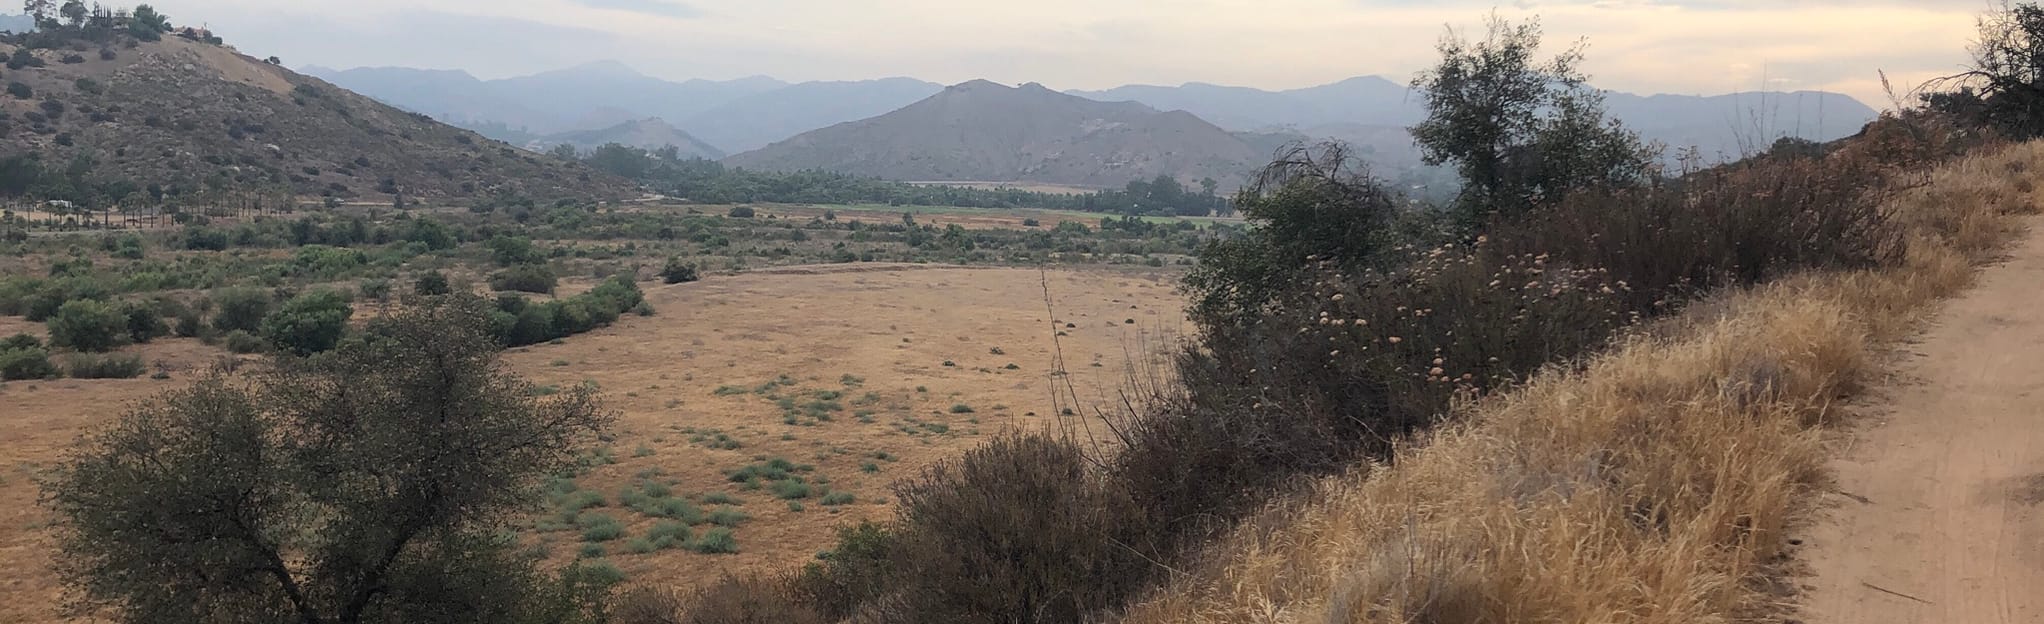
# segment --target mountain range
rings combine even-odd
[[[830,126],[725,159],[726,165],[765,170],[824,170],[907,181],[992,182],[1025,181],[1096,187],[1120,186],[1131,180],[1166,175],[1191,181],[1209,177],[1232,182],[1264,155],[1238,137],[1185,111],[1162,112],[1136,102],[1100,102],[1051,90],[1033,82],[1014,88],[978,79],[950,87],[937,94],[884,115]]]
[[[459,71],[398,68],[306,69],[308,73],[375,98],[518,144],[560,143],[549,135],[610,127],[656,117],[675,128],[684,153],[710,153],[688,148],[696,142],[723,153],[742,154],[838,124],[878,117],[946,91],[943,85],[909,78],[791,83],[765,77],[673,82],[648,76],[617,62],[601,62],[527,76],[484,81]],[[1422,101],[1401,83],[1378,76],[1363,76],[1313,87],[1277,91],[1194,82],[1176,86],[1132,85],[1097,91],[1075,90],[1063,93],[1098,102],[1136,102],[1158,111],[1183,111],[1258,146],[1289,140],[1341,139],[1350,142],[1379,168],[1406,169],[1419,166],[1418,153],[1403,129],[1425,117]],[[1649,139],[1678,150],[1691,147],[1707,158],[1730,158],[1763,147],[1782,135],[1825,141],[1855,133],[1877,111],[1837,92],[1744,92],[1715,96],[1606,94],[1610,114]]]

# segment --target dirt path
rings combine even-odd
[[[1819,623],[2011,623],[2044,621],[2044,451],[2044,223],[2032,222],[2033,232],[2004,263],[1985,270],[1977,287],[1948,304],[1899,368],[1898,385],[1872,401],[1867,422],[1833,463],[1842,495],[1828,516],[1809,532],[1805,557],[1815,574],[1805,600],[1807,621]]]

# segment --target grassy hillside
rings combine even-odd
[[[107,204],[154,187],[173,194],[202,187],[280,189],[343,198],[384,197],[400,192],[409,197],[445,197],[510,192],[536,197],[620,197],[634,194],[630,183],[575,164],[531,153],[372,100],[221,46],[171,35],[149,43],[121,35],[70,39],[44,32],[0,41],[0,54],[12,59],[2,77],[8,93],[0,98],[0,154],[35,157],[45,174],[39,184],[17,182],[0,191]]]

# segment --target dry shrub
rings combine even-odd
[[[2044,145],[2027,144],[1951,163],[1880,207],[1893,232],[1894,262],[1868,269],[1817,271],[1718,296],[1635,335],[1578,371],[1550,370],[1512,392],[1469,407],[1470,418],[1428,434],[1395,452],[1393,463],[1321,480],[1308,496],[1272,507],[1217,544],[1194,570],[1130,608],[1122,619],[1133,622],[1470,622],[1557,621],[1720,622],[1748,619],[1777,605],[1757,581],[1783,556],[1787,529],[1803,519],[1812,489],[1823,487],[1821,424],[1873,369],[1872,350],[1903,335],[1931,302],[1958,289],[2018,228],[2008,215],[2036,213],[2037,199],[2022,178],[2044,160]]]
[[[801,602],[792,599],[794,593],[785,580],[768,577],[726,577],[699,591],[687,601],[686,610],[677,608],[679,602],[670,602],[672,597],[663,594],[640,598],[639,616],[652,619],[620,619],[623,624],[656,624],[670,622],[681,624],[819,624],[830,621]],[[618,617],[623,617],[627,610],[620,607]],[[665,615],[673,619],[657,619]]]
[[[896,487],[901,517],[892,555],[894,570],[913,572],[897,577],[895,615],[887,621],[960,622],[1072,622],[1125,596],[1143,580],[1142,561],[1131,548],[1148,535],[1142,513],[1125,494],[1095,471],[1079,447],[1070,440],[1041,433],[1005,435],[971,451],[959,460],[940,463]]]

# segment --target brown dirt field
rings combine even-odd
[[[1984,270],[1978,287],[1951,301],[1897,367],[1902,384],[1869,401],[1867,424],[1831,464],[1840,490],[1827,517],[1810,530],[1804,556],[1812,573],[1805,614],[1808,621],[1874,624],[1929,622],[2015,623],[2044,620],[2044,496],[2044,380],[2036,373],[2044,368],[2044,318],[2034,314],[2044,299],[2035,286],[2044,276],[2044,230],[2037,230],[2001,265]]]
[[[1008,427],[1069,427],[1100,432],[1097,420],[1055,416],[1050,387],[1053,328],[1044,300],[1045,274],[1033,269],[863,264],[780,268],[677,285],[644,284],[656,316],[623,318],[614,326],[552,344],[511,350],[505,361],[537,383],[565,386],[594,379],[621,416],[609,445],[618,463],[598,467],[577,481],[611,501],[603,511],[626,523],[627,537],[604,544],[611,560],[639,584],[687,588],[731,574],[796,567],[834,543],[833,526],[894,513],[889,484],[936,460],[956,455]],[[0,546],[0,565],[13,572],[0,579],[0,622],[55,622],[60,590],[49,573],[48,517],[35,503],[34,473],[53,462],[80,436],[117,415],[120,408],[196,377],[226,353],[186,338],[135,347],[147,359],[173,366],[172,380],[65,380],[0,384]],[[1110,405],[1131,360],[1148,363],[1184,326],[1174,273],[1160,269],[1102,269],[1049,271],[1046,275],[1057,321],[1074,325],[1059,339],[1081,406]],[[735,531],[739,554],[703,555],[677,549],[630,555],[623,546],[654,523],[617,503],[617,492],[642,473],[654,470],[680,494],[722,492],[738,496],[751,519]],[[812,496],[799,513],[764,491],[740,491],[722,472],[773,456],[813,465],[834,490],[854,493],[858,502],[827,508]],[[785,391],[842,390],[845,411],[812,426],[783,424],[782,409],[758,393],[718,396],[720,385],[758,386],[783,374],[797,381]],[[573,531],[536,534],[558,564],[571,560],[582,542]],[[733,451],[691,444],[688,429],[721,431],[744,445]],[[16,317],[0,317],[0,335],[42,328]],[[855,418],[855,409],[874,409],[870,425]],[[869,406],[854,405],[868,391],[880,399]],[[973,413],[950,414],[953,404],[970,405]],[[866,461],[880,465],[877,474],[860,471]],[[846,374],[864,379],[848,388]]]

